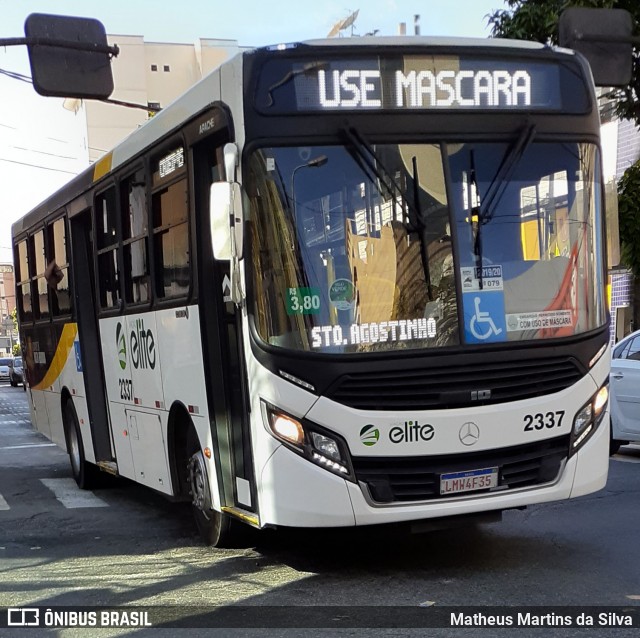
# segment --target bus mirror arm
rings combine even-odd
[[[237,306],[241,306],[244,296],[241,281],[240,262],[243,252],[243,232],[242,197],[240,185],[236,182],[230,184],[231,196],[231,204],[229,208],[229,221],[231,248],[230,275],[230,293],[232,302]]]
[[[230,260],[233,256],[238,260],[242,258],[243,246],[243,234],[242,195],[239,183],[219,182],[214,182],[210,188],[209,205],[211,238],[214,258],[218,260]]]
[[[238,151],[237,146],[233,143],[226,143],[223,150],[226,182],[233,183],[235,180],[235,173],[238,162]]]
[[[243,253],[243,230],[242,197],[240,185],[235,182],[231,183],[225,181],[213,183],[210,188],[209,208],[210,212],[210,225],[212,248],[214,259],[221,261],[230,261],[231,295],[232,300],[237,304],[241,303],[243,295],[240,285],[240,270],[239,263]]]

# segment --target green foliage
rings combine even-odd
[[[21,356],[22,354],[21,347],[20,343],[17,343],[13,345],[13,356]]]
[[[621,245],[621,260],[624,265],[632,270],[636,277],[640,277],[640,161],[626,170],[618,185],[619,226]]]
[[[634,18],[636,34],[640,23],[640,2],[636,0],[505,0],[508,9],[497,10],[488,16],[488,22],[492,27],[492,36],[497,37],[531,40],[549,44],[558,44],[558,19],[563,10],[570,7],[599,8],[614,8],[627,10]],[[623,119],[630,119],[640,126],[640,51],[635,49],[633,55],[633,76],[629,86],[613,90],[606,96],[616,100],[616,114]]]

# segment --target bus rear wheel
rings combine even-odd
[[[227,515],[214,509],[211,501],[208,475],[205,458],[194,431],[191,430],[189,437],[187,468],[187,483],[191,500],[193,513],[200,536],[206,544],[218,547],[227,547],[231,539],[231,520]]]
[[[84,449],[77,415],[74,407],[70,400],[64,404],[63,415],[67,448],[69,454],[72,473],[77,485],[82,489],[88,490],[98,486],[100,481],[100,473],[97,467],[87,462],[85,458]]]

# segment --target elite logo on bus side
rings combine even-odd
[[[133,378],[131,378],[131,370],[127,371],[128,360],[130,359],[133,368],[137,371],[154,371],[157,363],[156,338],[152,330],[145,328],[144,318],[135,318],[129,325],[129,332],[127,340],[127,325],[119,320],[115,325],[115,353],[117,357],[118,366],[122,372],[130,378],[122,377],[118,379],[118,396],[120,400],[131,401],[140,404],[139,397],[134,395]]]
[[[136,319],[134,329],[132,329],[129,338],[131,360],[134,368],[139,369],[155,369],[156,363],[156,341],[153,333],[151,329],[145,329],[144,323],[144,319]],[[127,345],[123,325],[119,321],[116,326],[116,346],[118,354],[119,365],[122,370],[126,370],[127,360]]]

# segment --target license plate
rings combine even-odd
[[[495,467],[444,474],[440,475],[440,495],[447,495],[486,489],[497,487],[498,483],[498,468]]]

